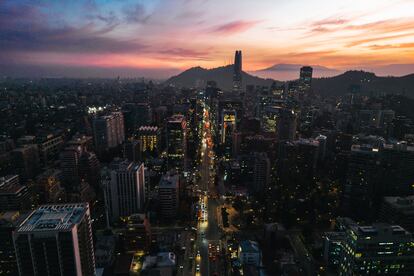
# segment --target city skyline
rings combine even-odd
[[[15,76],[61,76],[108,77],[112,76],[165,78],[194,66],[210,68],[231,64],[233,49],[242,49],[244,56],[244,69],[251,72],[282,63],[320,65],[339,70],[362,69],[383,74],[404,75],[414,62],[414,21],[410,13],[414,8],[414,2],[405,0],[377,1],[347,1],[341,4],[320,0],[309,4],[305,1],[226,1],[222,4],[212,0],[187,0],[155,1],[3,1],[0,5],[0,54],[1,74]]]

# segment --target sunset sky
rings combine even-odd
[[[39,72],[51,74],[59,67],[60,74],[72,75],[77,72],[116,72],[127,75],[138,74],[161,78],[196,65],[209,68],[230,64],[236,49],[243,50],[243,69],[249,71],[260,69],[279,63],[316,64],[338,69],[361,68],[373,68],[390,64],[414,64],[414,0],[345,0],[341,1],[323,0],[154,0],[129,1],[113,0],[80,1],[0,0],[0,64],[2,75],[17,69],[25,68],[24,75]]]

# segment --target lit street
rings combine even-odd
[[[202,188],[202,194],[200,195],[201,217],[198,224],[196,248],[196,253],[200,253],[199,257],[196,256],[196,275],[223,275],[221,259],[218,255],[221,253],[220,237],[220,233],[218,225],[216,209],[217,209],[218,203],[215,197],[216,193],[213,179],[214,173],[214,156],[212,140],[210,126],[211,128],[208,107],[204,109],[202,137],[202,142],[200,146],[201,158],[200,168],[201,178],[199,186]],[[197,265],[199,265],[199,273],[197,270]]]

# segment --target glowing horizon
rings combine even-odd
[[[303,0],[289,1],[285,0],[237,1],[196,0],[98,1],[7,1],[0,2],[0,64],[7,69],[7,66],[45,66],[148,69],[153,70],[183,70],[193,66],[211,68],[231,64],[236,49],[243,50],[243,70],[250,71],[261,69],[280,63],[290,63],[320,65],[336,69],[367,68],[393,64],[414,64],[414,0],[350,0],[341,2],[321,0],[307,1]]]

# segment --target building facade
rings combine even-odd
[[[91,276],[95,275],[95,265],[89,204],[85,203],[78,204],[44,205],[31,213],[13,233],[13,239],[16,253],[19,275],[64,275]]]
[[[123,217],[126,217],[139,212],[144,208],[145,200],[145,187],[144,164],[131,162],[127,160],[116,160],[111,163],[110,168],[104,168],[101,175],[103,187],[105,191],[106,203],[106,207],[112,222],[116,221]]]

